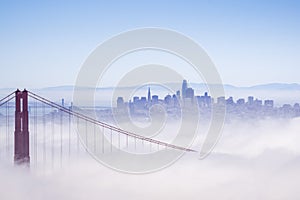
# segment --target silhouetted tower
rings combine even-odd
[[[148,87],[148,103],[152,102],[151,101],[151,94],[150,87]]]
[[[28,92],[25,90],[21,92],[21,91],[17,90],[15,93],[15,133],[14,144],[15,142],[14,162],[17,164],[23,164],[28,163],[30,162],[29,151],[29,140],[28,119]]]
[[[117,108],[120,109],[124,108],[124,101],[123,97],[118,97],[117,100]]]
[[[182,97],[183,99],[186,98],[186,93],[187,85],[187,81],[185,80],[183,80],[182,85]]]

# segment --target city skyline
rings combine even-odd
[[[207,91],[204,92],[203,96],[196,94],[194,88],[185,80],[183,80],[181,89],[177,90],[175,94],[166,94],[162,99],[156,94],[152,94],[149,86],[148,85],[147,96],[134,96],[126,102],[120,95],[117,99],[117,107],[116,105],[117,112],[115,115],[129,115],[141,118],[149,117],[150,109],[158,105],[163,106],[166,114],[174,118],[178,118],[182,117],[182,111],[192,115],[199,114],[205,119],[210,119],[213,109],[222,110],[225,106],[226,110],[226,120],[235,119],[250,119],[279,118],[295,118],[300,116],[300,106],[298,102],[296,102],[292,105],[286,103],[281,106],[275,106],[274,100],[269,98],[261,100],[253,96],[248,96],[247,99],[241,98],[234,100],[232,96],[227,97],[221,96],[214,98],[209,95]],[[161,109],[154,111],[155,112],[161,112]],[[109,115],[113,115],[111,112]]]

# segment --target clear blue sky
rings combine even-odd
[[[0,2],[0,65],[1,69],[0,78],[1,87],[42,87],[74,84],[76,77],[81,65],[92,50],[103,41],[118,33],[131,29],[143,27],[160,27],[176,30],[191,37],[203,47],[216,64],[224,83],[245,86],[273,82],[300,83],[300,1],[203,1],[184,1],[180,2],[172,1],[67,1],[54,0],[50,1],[12,1],[6,0]]]

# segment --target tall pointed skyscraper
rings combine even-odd
[[[148,103],[152,102],[151,101],[151,94],[150,87],[148,87]]]

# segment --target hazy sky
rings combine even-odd
[[[217,66],[224,83],[245,86],[272,82],[299,83],[300,63],[300,11],[300,1],[184,1],[180,2],[166,1],[65,1],[54,0],[56,1],[0,1],[0,64],[1,68],[0,79],[1,87],[42,87],[74,84],[76,77],[81,65],[93,49],[102,42],[114,35],[127,30],[143,27],[160,27],[176,30],[192,38],[204,48]]]

